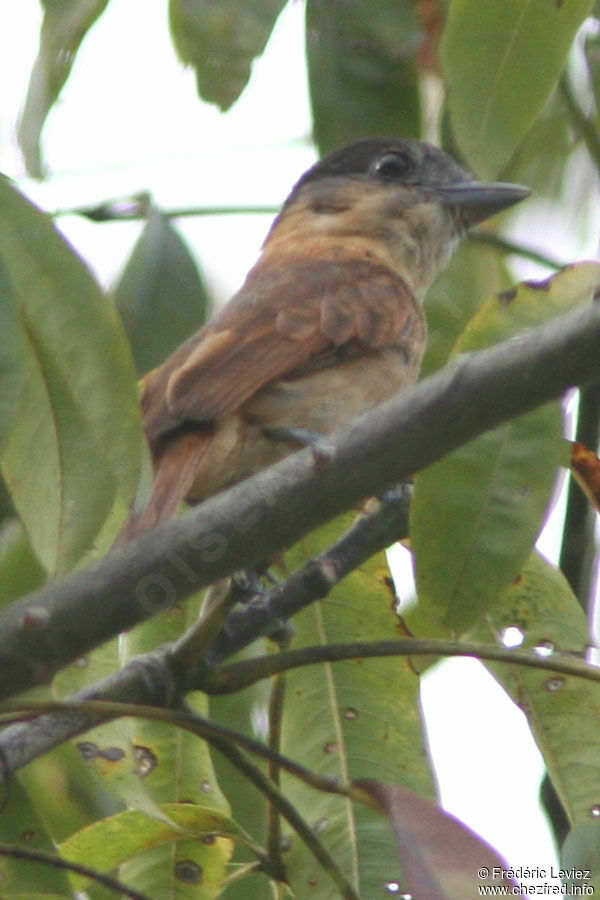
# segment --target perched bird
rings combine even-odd
[[[412,385],[417,378],[426,342],[426,324],[421,306],[425,293],[469,227],[528,196],[529,190],[515,184],[475,182],[450,156],[426,142],[396,138],[365,139],[333,151],[310,168],[296,183],[269,231],[258,260],[238,292],[215,317],[144,378],[142,396],[143,423],[154,462],[154,484],[146,508],[132,514],[121,534],[121,542],[173,515],[182,500],[197,501],[261,469],[294,450],[306,436],[334,432],[357,415]]]

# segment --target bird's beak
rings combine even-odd
[[[529,196],[531,192],[528,188],[515,184],[499,182],[483,182],[474,180],[445,185],[436,186],[436,193],[442,205],[455,208],[462,226],[467,229],[498,212],[507,208],[519,202]]]

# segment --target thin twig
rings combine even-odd
[[[127,897],[131,900],[152,900],[149,896],[140,892],[133,888],[126,885],[121,881],[85,865],[68,861],[59,856],[30,848],[0,843],[0,856],[4,856],[23,860],[69,871],[88,878],[98,884],[120,895]]]
[[[416,656],[425,655],[445,657],[470,657],[538,669],[600,682],[600,669],[576,657],[556,654],[545,658],[532,651],[526,651],[469,642],[454,642],[436,639],[414,638],[405,638],[396,640],[323,645],[308,647],[285,651],[275,656],[264,656],[221,667],[207,674],[202,689],[211,694],[231,693],[279,673],[303,666],[317,663],[391,656]]]
[[[276,676],[272,683],[269,701],[269,721],[268,742],[269,748],[279,755],[281,747],[281,727],[284,708],[286,681],[285,673]],[[270,859],[274,860],[276,865],[282,866],[281,851],[282,845],[281,822],[278,808],[269,800],[267,810],[267,851]],[[277,760],[273,759],[268,762],[268,776],[279,791],[281,785],[281,771]],[[283,648],[279,647],[280,653]]]
[[[474,242],[494,247],[508,254],[513,254],[537,263],[555,271],[561,270],[567,263],[551,256],[530,246],[511,240],[496,233],[484,230],[474,230],[468,234],[467,239]]]
[[[141,200],[136,196],[115,200],[107,201],[92,207],[79,207],[55,210],[52,214],[54,217],[78,215],[96,222],[115,222],[137,220],[146,220],[149,206],[148,199]],[[173,208],[168,210],[160,209],[160,213],[170,219],[193,217],[238,215],[273,215],[279,212],[281,206],[262,205],[205,206]]]
[[[332,879],[344,900],[360,900],[359,896],[322,842],[294,806],[266,775],[256,766],[235,745],[212,739],[210,744],[223,755],[244,774],[278,811],[298,835],[319,863]],[[266,869],[267,873],[281,881],[284,877],[284,872],[273,872]]]

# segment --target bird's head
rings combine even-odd
[[[460,238],[468,228],[524,199],[531,192],[520,185],[476,180],[446,153],[430,144],[411,139],[376,138],[362,140],[332,151],[310,168],[297,182],[286,201],[271,233],[285,223],[296,228],[299,242],[319,235],[328,240],[351,239],[355,252],[361,241],[367,246],[370,241],[376,254],[377,247],[391,258],[395,266],[411,283],[417,295],[422,296],[439,271],[447,262]]]

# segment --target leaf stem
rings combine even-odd
[[[564,100],[573,126],[576,132],[582,139],[600,175],[600,136],[593,119],[586,114],[578,102],[567,75],[564,72],[559,81],[559,89]]]
[[[508,254],[513,254],[537,263],[555,271],[563,269],[566,263],[532,247],[511,240],[496,233],[485,230],[476,230],[468,234],[468,239],[474,242],[494,247]]]

